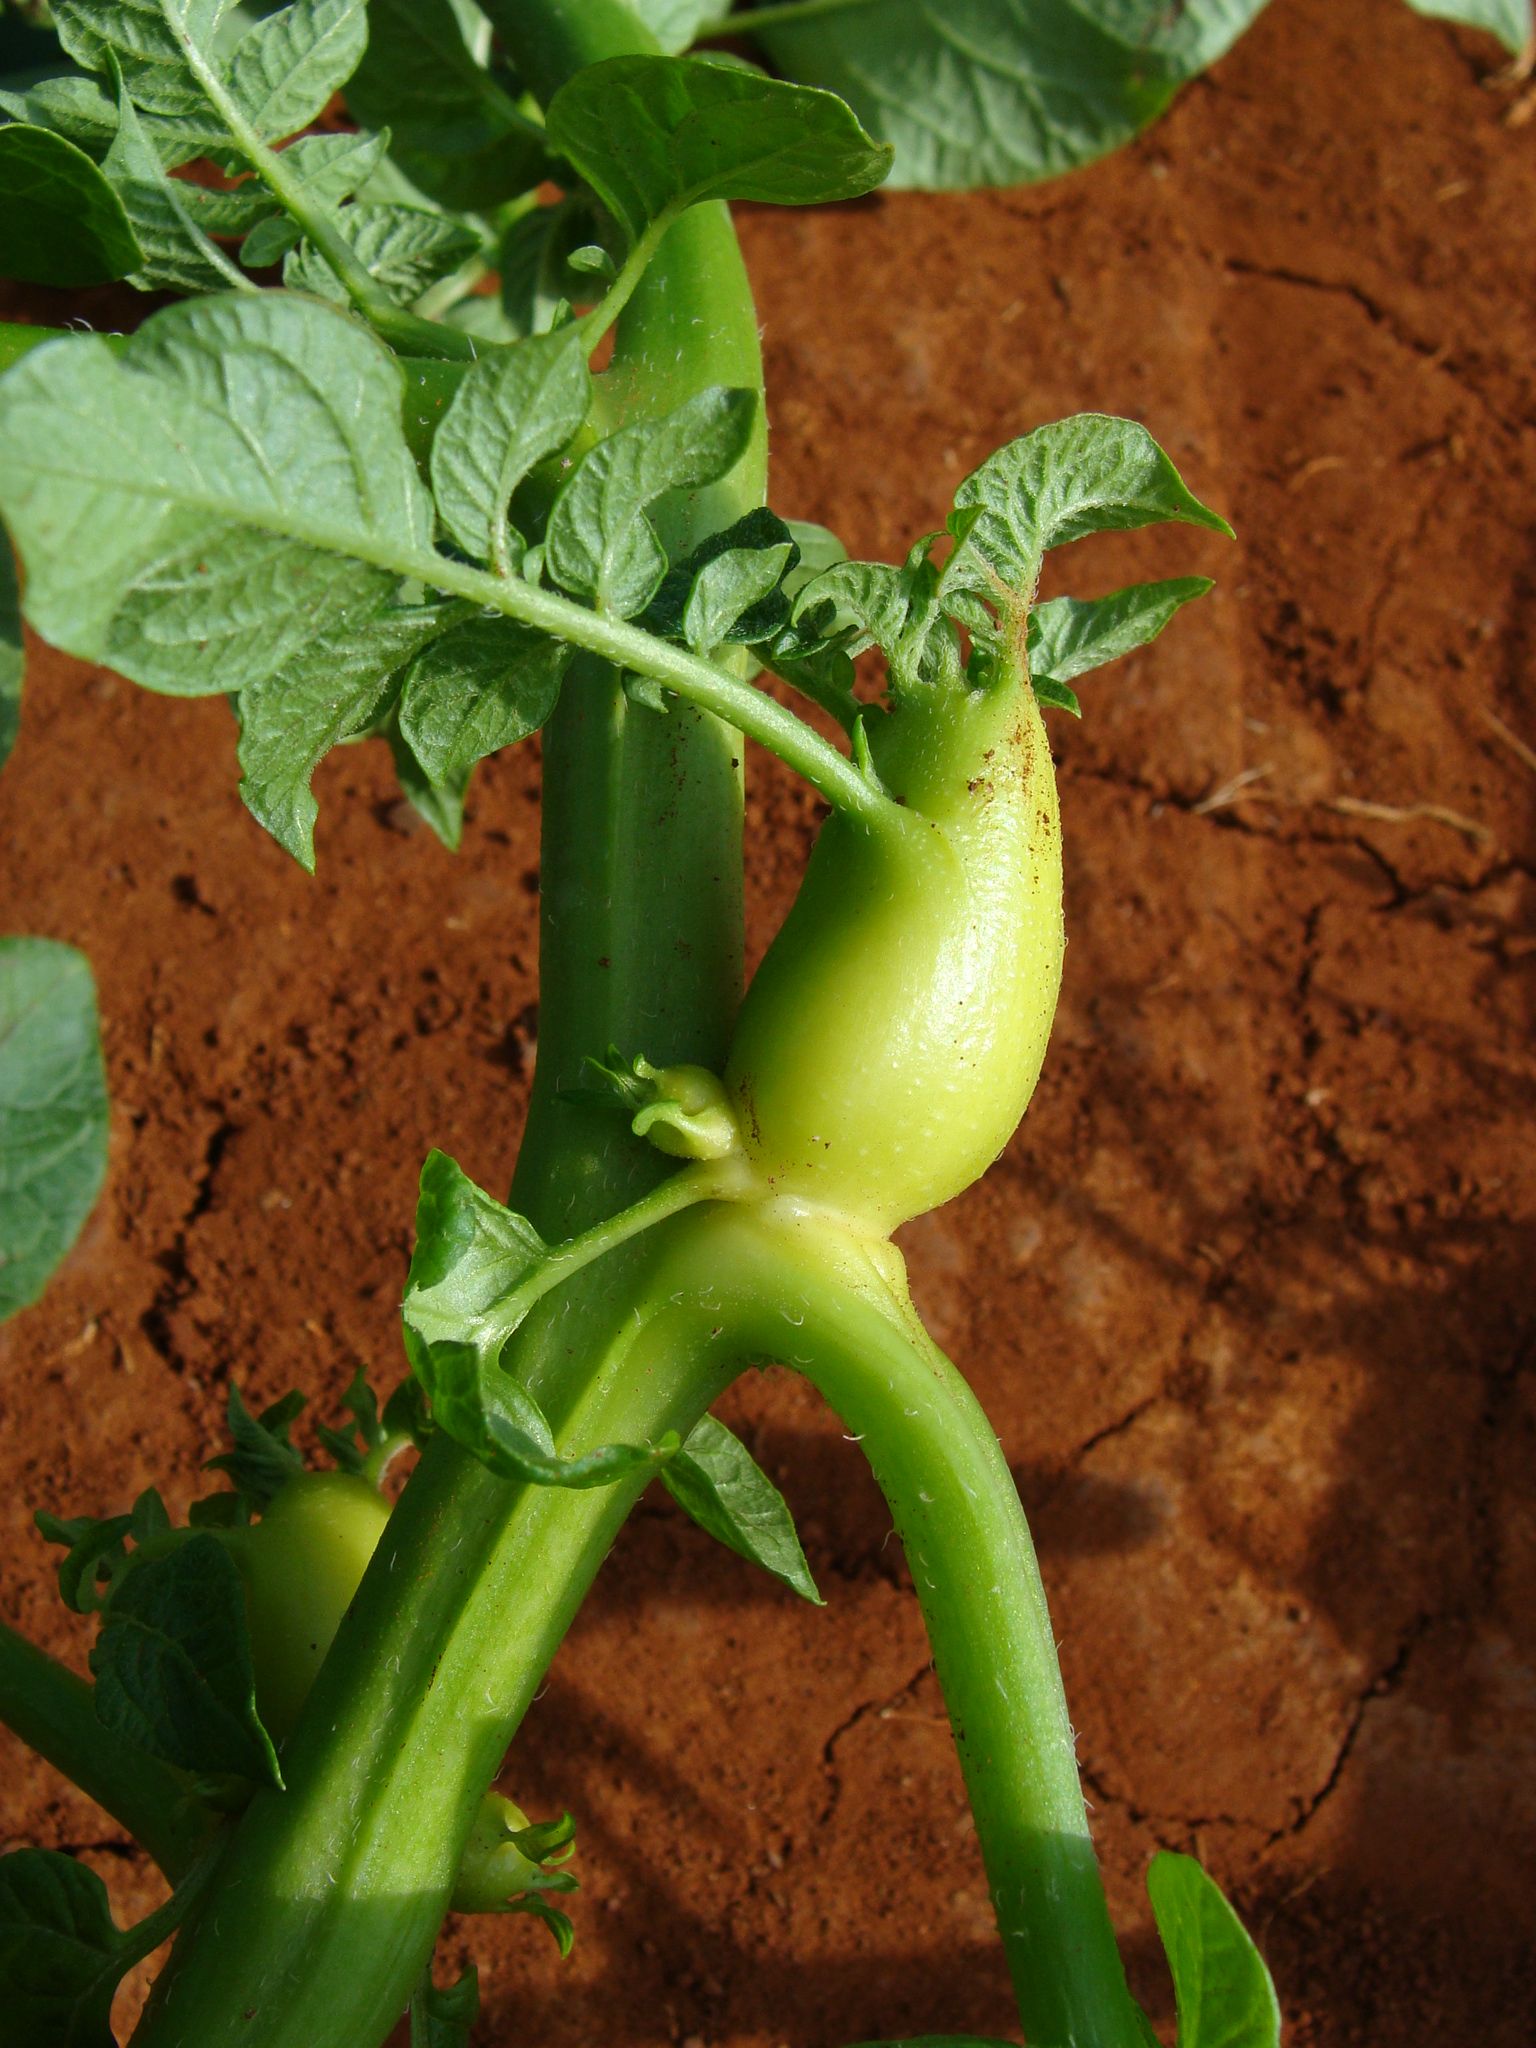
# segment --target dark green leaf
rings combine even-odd
[[[685,57],[617,57],[585,67],[555,94],[548,107],[548,138],[594,188],[634,243],[651,220],[709,197],[794,205],[851,199],[878,186],[890,166],[890,151],[870,139],[841,99],[750,71]]]
[[[0,528],[0,768],[4,765],[14,748],[19,731],[24,669],[24,655],[19,587],[14,556],[4,532]]]
[[[661,1477],[669,1492],[700,1527],[738,1554],[758,1564],[813,1604],[822,1604],[785,1501],[739,1440],[713,1417],[705,1415],[688,1436],[676,1457],[662,1469]]]
[[[120,200],[142,258],[130,279],[140,290],[164,287],[190,292],[217,290],[242,281],[238,269],[212,244],[193,217],[192,186],[168,176],[155,149],[150,147],[124,81],[118,88],[118,130],[101,169]]]
[[[92,975],[83,956],[64,944],[41,938],[0,938],[0,1322],[35,1301],[78,1235],[95,1202],[106,1172],[109,1113]]]
[[[433,512],[401,432],[402,374],[393,356],[358,323],[314,302],[276,292],[190,301],[155,314],[117,354],[98,337],[72,337],[34,348],[0,380],[0,503],[27,570],[26,615],[53,644],[158,688],[191,695],[246,688],[283,669],[318,633],[379,612],[397,591],[398,572],[365,563],[430,550]]]
[[[894,146],[893,186],[942,188],[1007,185],[1059,175],[1120,146],[1164,109],[1180,84],[1219,55],[1261,8],[1261,0],[1104,0],[947,0],[942,8],[916,0],[835,0],[807,21],[764,29],[760,40],[780,72],[841,94],[872,133]]]
[[[88,156],[71,142],[45,128],[14,123],[0,128],[0,274],[10,278],[72,289],[125,277],[140,267],[141,255],[121,199]]]
[[[710,386],[664,418],[621,429],[589,450],[564,486],[550,517],[545,544],[545,566],[552,579],[566,590],[591,602],[598,610],[625,619],[646,608],[668,568],[665,554],[645,509],[670,488],[695,488],[724,476],[736,463],[750,439],[758,401],[754,392]]]
[[[305,1405],[304,1396],[295,1390],[257,1417],[252,1417],[232,1380],[227,1401],[227,1423],[235,1448],[206,1461],[204,1469],[224,1471],[233,1479],[237,1491],[249,1497],[258,1509],[265,1509],[291,1478],[304,1469],[302,1457],[289,1438],[289,1425]]]
[[[236,1565],[216,1535],[199,1532],[170,1550],[135,1563],[118,1582],[90,1657],[98,1718],[111,1730],[174,1766],[201,1773],[230,1774],[282,1788],[277,1756],[256,1710],[243,1581]]]
[[[369,20],[364,0],[297,0],[254,25],[237,45],[228,67],[229,86],[240,111],[264,140],[290,136],[311,123],[357,66],[367,44]],[[169,0],[172,5],[184,5],[186,0]]]
[[[1407,0],[1407,4],[1419,15],[1448,20],[1483,30],[1498,38],[1510,52],[1518,54],[1529,42],[1536,31],[1531,0]]]
[[[1193,1858],[1162,1851],[1152,1861],[1146,1883],[1174,1982],[1178,2016],[1178,2048],[1280,2048],[1281,2015],[1273,1984],[1263,1959],[1221,1891]]]
[[[1030,600],[1045,551],[1098,531],[1134,528],[1164,520],[1181,520],[1231,536],[1227,522],[1194,498],[1148,431],[1135,422],[1098,414],[1082,414],[1041,427],[999,450],[961,483],[954,499],[956,514],[973,513],[973,522],[945,570],[945,589],[974,588],[1007,604]]]
[[[700,543],[684,561],[668,571],[645,613],[644,624],[655,633],[708,649],[728,639],[751,644],[772,637],[788,623],[791,607],[779,588],[799,563],[799,546],[791,527],[761,506]],[[695,635],[688,630],[689,605],[695,605]],[[723,572],[715,565],[728,556],[730,560]]]
[[[471,619],[431,644],[413,663],[407,675],[399,713],[400,731],[431,784],[461,787],[475,763],[503,747],[515,744],[542,726],[553,712],[572,649],[544,634],[496,615]]]
[[[112,1920],[106,1889],[99,1877],[67,1854],[27,1848],[0,1857],[0,2045],[11,2048],[114,2048],[109,2013],[119,1979],[137,1958]]]
[[[341,209],[333,219],[365,269],[402,306],[420,296],[432,282],[456,269],[481,246],[476,230],[446,214],[412,207],[359,202]],[[344,288],[321,253],[305,240],[285,259],[284,282],[290,289],[309,292],[343,306],[348,303]]]
[[[1061,685],[1126,654],[1156,638],[1181,606],[1211,589],[1211,579],[1195,577],[1131,586],[1096,600],[1056,599],[1033,607],[1028,618],[1027,663],[1038,694],[1041,684],[1049,680]]]
[[[410,2048],[468,2048],[470,2031],[479,2014],[478,1976],[476,1966],[471,1963],[452,1987],[440,1988],[431,1982],[430,1969],[410,2005]]]
[[[567,444],[580,428],[592,403],[592,386],[580,333],[570,330],[539,337],[475,364],[465,376],[433,440],[430,464],[434,493],[443,522],[466,553],[506,575],[516,568],[522,552],[522,539],[507,527],[507,511],[513,492],[535,465]]]
[[[309,872],[314,870],[313,830],[318,809],[310,787],[314,769],[333,746],[372,725],[379,702],[390,694],[392,678],[422,649],[463,619],[470,608],[459,603],[434,606],[387,607],[359,621],[352,606],[344,604],[318,623],[311,639],[276,673],[241,692],[239,699],[241,795],[250,811]]]
[[[546,173],[543,131],[517,103],[507,82],[492,75],[467,46],[451,0],[369,0],[369,48],[346,90],[348,106],[357,118],[370,126],[389,125],[394,138],[393,156],[419,189],[444,205],[475,210],[491,207],[536,185]]]

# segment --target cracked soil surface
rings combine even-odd
[[[1051,188],[961,197],[898,195],[817,215],[740,216],[765,325],[777,507],[834,525],[855,553],[897,559],[984,452],[1037,422],[1089,407],[1140,416],[1241,536],[1236,547],[1180,527],[1089,543],[1052,559],[1050,591],[1205,570],[1220,584],[1149,652],[1087,682],[1083,726],[1055,717],[1069,866],[1067,987],[1037,1102],[993,1173],[951,1208],[901,1233],[920,1308],[995,1420],[1038,1536],[1106,1879],[1134,1985],[1170,2041],[1173,2013],[1141,1882],[1159,1844],[1198,1852],[1233,1894],[1271,1959],[1295,2048],[1513,2048],[1528,2041],[1536,1982],[1536,1153],[1536,767],[1536,630],[1536,125],[1507,126],[1486,43],[1418,20],[1394,0],[1281,0],[1136,148]],[[435,1143],[491,1187],[508,1181],[536,1042],[537,747],[487,764],[457,859],[401,815],[380,744],[336,755],[320,773],[319,879],[308,881],[242,812],[226,707],[158,700],[33,648],[21,742],[0,788],[4,923],[82,945],[99,977],[115,1111],[110,1184],[79,1246],[42,1303],[0,1331],[5,1616],[79,1664],[86,1643],[58,1605],[31,1507],[111,1511],[153,1480],[179,1513],[216,1441],[229,1377],[268,1399],[298,1382],[324,1416],[361,1360],[392,1381],[417,1167]],[[529,1810],[578,1816],[578,1947],[563,1968],[532,1922],[455,1922],[446,1947],[482,1964],[482,2040],[771,2048],[930,2032],[1017,2033],[975,1844],[908,1574],[857,1449],[801,1382],[778,1369],[745,1380],[721,1408],[787,1492],[829,1608],[804,1608],[648,1496],[597,1583],[502,1778]],[[7,1838],[85,1848],[126,1913],[151,1902],[155,1880],[94,1809],[3,1738]],[[791,897],[816,816],[789,776],[754,754],[748,785],[749,954],[756,959]]]

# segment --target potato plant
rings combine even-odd
[[[36,632],[157,692],[229,698],[252,818],[312,868],[315,766],[337,743],[386,741],[405,795],[452,846],[477,761],[543,732],[541,1038],[528,1125],[505,1205],[438,1152],[424,1162],[401,1320],[407,1374],[387,1395],[357,1379],[315,1472],[290,1441],[299,1392],[252,1416],[232,1384],[223,1479],[175,1527],[155,1489],[107,1517],[38,1503],[67,1606],[95,1620],[90,1684],[0,1629],[0,1717],[132,1832],[174,1887],[163,1909],[122,1931],[97,1877],[65,1855],[23,1848],[0,1859],[0,2042],[105,2044],[122,1973],[176,1933],[135,2043],[376,2048],[408,2008],[414,2043],[465,2042],[479,2006],[474,1974],[439,1988],[431,1956],[446,1911],[526,1913],[569,1949],[571,1817],[534,1822],[488,1787],[620,1523],[653,1477],[711,1534],[812,1601],[819,1598],[782,1497],[709,1407],[745,1366],[776,1358],[808,1376],[862,1443],[906,1549],[957,1744],[1026,2041],[1049,2048],[1146,2048],[1152,2031],[1127,1990],[1091,1847],[1045,1598],[1015,1487],[983,1412],[915,1315],[891,1232],[984,1174],[1022,1118],[1045,1056],[1064,954],[1060,831],[1045,712],[1077,714],[1077,679],[1151,639],[1209,585],[1191,576],[1037,604],[1044,553],[1097,532],[1171,521],[1226,531],[1138,423],[1091,414],[1041,426],[982,462],[900,566],[851,561],[833,535],[768,511],[761,365],[752,301],[724,202],[824,204],[877,187],[1046,175],[1123,140],[1240,29],[1257,4],[1042,6],[1030,31],[977,0],[971,55],[929,10],[797,0],[741,18],[782,74],[686,46],[721,22],[709,4],[308,0],[263,15],[204,0],[62,0],[6,46],[37,61],[0,94],[1,257],[13,275],[66,285],[118,278],[182,294],[127,338],[4,330],[0,499]],[[106,1106],[89,971],[67,947],[0,941],[0,1314],[35,1300],[101,1187]],[[1182,2048],[1276,2044],[1279,2007],[1258,1951],[1195,1861],[1161,1855],[1148,1882],[1176,1985]],[[742,733],[787,761],[830,806],[794,907],[745,995],[741,994]],[[832,717],[844,749],[755,684],[764,670]],[[20,652],[0,674],[0,753],[15,735]],[[1513,41],[1528,24],[1513,0],[1475,12]],[[380,1486],[403,1451],[419,1456],[392,1509]],[[855,659],[883,658],[881,694],[855,691]],[[358,126],[314,125],[339,91]]]

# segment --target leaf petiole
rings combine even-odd
[[[651,220],[637,240],[601,302],[579,321],[583,345],[589,355],[595,350],[607,330],[617,319],[655,256],[663,238],[685,206],[678,204],[666,208]]]

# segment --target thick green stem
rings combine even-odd
[[[428,1960],[479,1799],[634,1496],[635,1486],[576,1494],[507,1486],[440,1435],[421,1459],[282,1756],[289,1791],[254,1800],[208,1894],[179,1940],[136,2039],[139,2048],[201,2048],[236,2028],[244,2048],[371,2048],[387,2034]],[[668,1164],[617,1120],[560,1100],[556,1089],[579,1080],[583,1057],[615,1042],[644,1048],[657,1063],[723,1064],[742,984],[741,738],[688,703],[664,715],[629,704],[614,669],[582,657],[544,734],[540,1053],[513,1197],[547,1238],[573,1236],[646,1193]],[[560,1304],[537,1307],[515,1339],[519,1370],[549,1417],[563,1451],[687,1430],[722,1384],[712,1357],[679,1361],[665,1344],[635,1370],[632,1290],[675,1222],[579,1275]],[[605,422],[660,415],[711,382],[762,390],[755,314],[726,209],[705,205],[675,224],[619,321],[613,365],[598,384]],[[520,2],[494,10],[513,59],[543,98],[583,61],[653,46],[633,15],[610,0]],[[662,504],[657,524],[674,554],[763,498],[766,434],[761,420],[749,451],[724,484]],[[440,397],[426,376],[411,393],[424,430]]]
[[[96,1719],[92,1687],[4,1624],[0,1624],[0,1721],[87,1794],[143,1846],[173,1885],[190,1869],[211,1832],[208,1816],[189,1796],[184,1781],[169,1768],[113,1734]]]

